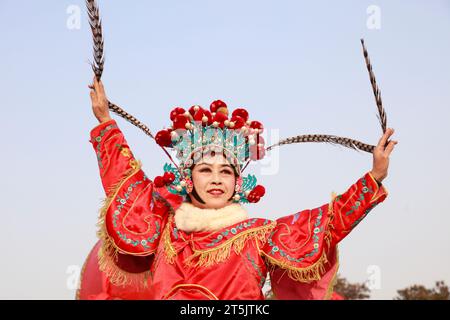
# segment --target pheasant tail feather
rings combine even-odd
[[[379,120],[384,134],[386,132],[387,124],[387,116],[384,108],[382,102],[380,89],[378,87],[376,80],[370,60],[367,50],[365,46],[364,41],[365,40],[361,39],[361,43],[363,48],[363,52],[370,80],[374,94],[378,110],[378,115],[377,117]]]

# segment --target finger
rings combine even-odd
[[[95,91],[93,90],[91,90],[90,93],[90,98],[91,96],[92,103],[96,103],[97,101],[97,95]]]
[[[94,83],[93,81],[94,88],[97,93],[100,92],[99,82],[98,81],[96,77],[94,77]]]
[[[385,152],[387,156],[389,156],[393,150],[395,146],[398,142],[399,141],[390,141],[390,142],[386,148]]]
[[[378,144],[377,147],[379,147],[383,148],[383,151],[388,139],[394,132],[394,129],[388,128],[385,133],[380,139]]]
[[[100,93],[103,95],[105,95],[105,92],[103,84],[101,80],[99,81],[99,85]]]

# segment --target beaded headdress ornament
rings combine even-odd
[[[216,100],[210,104],[210,110],[206,110],[197,105],[191,107],[188,111],[178,106],[169,114],[173,125],[169,128],[159,131],[155,137],[157,144],[164,148],[174,149],[180,166],[167,164],[164,167],[165,175],[155,178],[155,186],[160,187],[167,185],[169,192],[185,195],[192,191],[191,168],[201,160],[205,155],[214,154],[222,154],[225,158],[235,169],[238,175],[233,201],[242,203],[257,202],[264,195],[265,189],[260,185],[256,185],[256,176],[249,174],[243,178],[242,173],[248,163],[262,159],[265,155],[265,141],[261,135],[264,129],[262,123],[250,120],[247,110],[241,108],[234,110],[230,118],[227,105],[222,100]]]

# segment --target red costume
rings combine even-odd
[[[264,299],[262,291],[267,273],[270,273],[271,287],[277,299],[330,299],[338,267],[337,254],[337,245],[375,206],[386,198],[387,192],[369,173],[365,174],[345,192],[332,198],[331,202],[314,209],[302,211],[273,221],[256,218],[247,219],[212,232],[186,232],[178,228],[173,218],[185,199],[181,196],[171,193],[166,185],[156,184],[143,173],[115,121],[111,120],[94,128],[91,133],[91,141],[96,152],[103,186],[108,198],[100,213],[99,234],[100,240],[91,251],[82,270],[80,288],[77,295],[78,299]]]

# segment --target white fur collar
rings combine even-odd
[[[248,214],[242,206],[238,204],[232,204],[220,209],[203,209],[196,207],[190,203],[185,202],[175,211],[175,223],[178,229],[182,230],[189,233],[193,232],[210,231],[216,231],[229,226],[248,219]]]

